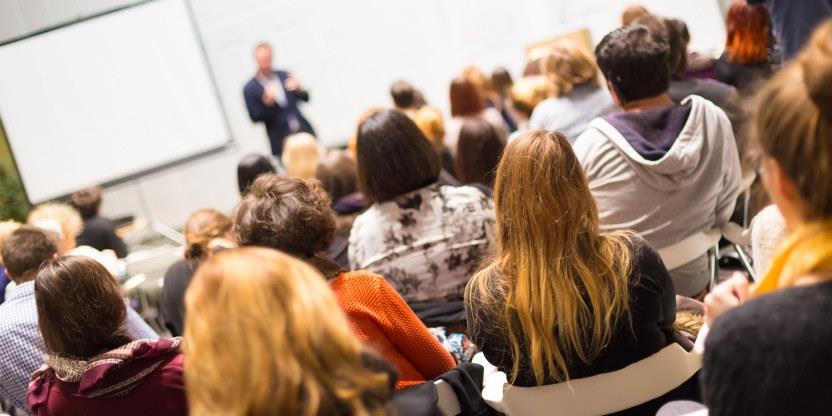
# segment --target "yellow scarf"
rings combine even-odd
[[[832,221],[802,224],[784,240],[779,247],[768,271],[765,276],[751,291],[754,296],[765,294],[775,290],[794,286],[798,279],[813,275],[817,278],[824,279],[832,279]]]

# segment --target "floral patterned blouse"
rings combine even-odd
[[[488,257],[492,246],[495,215],[492,199],[479,190],[468,186],[455,187],[446,185],[434,184],[399,196],[389,201],[374,204],[356,218],[351,231],[348,250],[351,270],[365,269],[383,276],[408,302],[422,301],[462,300],[465,284]]]

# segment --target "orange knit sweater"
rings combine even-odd
[[[347,316],[355,335],[397,368],[399,375],[396,388],[399,389],[431,380],[453,368],[455,364],[452,357],[433,336],[396,291],[381,276],[365,271],[343,272],[329,282]]]

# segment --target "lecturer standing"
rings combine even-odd
[[[269,137],[272,153],[279,158],[282,152],[284,138],[297,132],[307,132],[314,135],[313,128],[303,115],[298,107],[299,101],[308,102],[309,94],[302,87],[295,77],[286,71],[272,69],[272,47],[267,43],[259,43],[255,49],[255,56],[258,68],[256,75],[246,84],[243,91],[248,112],[252,122],[264,122]]]

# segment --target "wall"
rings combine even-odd
[[[520,0],[509,2],[498,0],[354,0],[346,2],[330,0],[190,0],[236,143],[230,150],[106,190],[104,212],[110,215],[137,214],[175,227],[180,226],[191,211],[207,206],[229,211],[237,201],[235,164],[245,153],[269,151],[263,128],[248,121],[240,90],[254,70],[250,48],[260,40],[273,42],[277,66],[291,69],[311,92],[312,102],[304,109],[326,145],[342,145],[352,131],[355,117],[369,105],[388,105],[387,88],[394,79],[407,78],[423,90],[429,101],[447,111],[447,88],[450,78],[463,66],[474,63],[489,71],[500,64],[518,74],[523,64],[523,48],[526,44],[585,26],[591,29],[595,41],[617,25],[619,13],[630,1],[600,0]],[[133,2],[126,0],[5,0],[0,3],[0,41]],[[693,35],[692,48],[699,50],[718,50],[724,39],[720,0],[699,1],[677,0],[646,0],[640,2],[657,13],[686,19]]]

